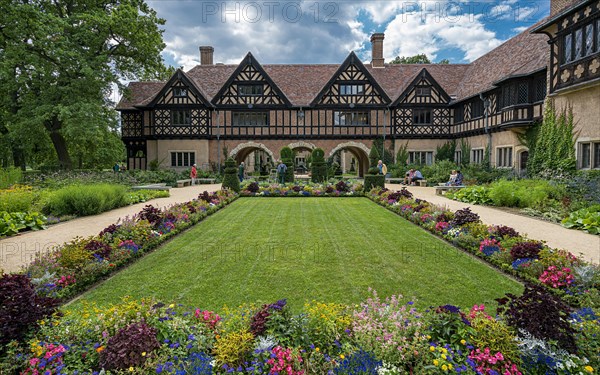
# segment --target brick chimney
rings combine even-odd
[[[375,33],[371,36],[370,40],[372,44],[372,59],[371,63],[372,67],[377,68],[384,68],[383,47],[384,33]]]
[[[200,61],[201,65],[213,65],[213,56],[214,48],[211,46],[201,46],[199,47],[200,53]]]

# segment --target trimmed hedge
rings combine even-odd
[[[225,172],[222,184],[222,188],[228,188],[236,192],[236,193],[240,191],[240,184],[238,174],[237,176],[238,171],[236,165],[236,163],[234,159],[230,157],[225,162]]]
[[[385,186],[385,176],[383,175],[371,175],[369,174],[364,176],[364,190],[367,191],[377,187],[384,188]]]
[[[324,158],[324,153],[323,149],[319,148],[315,148],[312,152],[311,160],[312,158],[311,167],[311,181],[314,183],[320,183],[326,181],[327,169]]]

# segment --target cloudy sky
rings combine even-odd
[[[447,58],[454,63],[470,62],[549,15],[549,1],[481,0],[477,2],[455,1],[393,1],[389,0],[353,1],[278,1],[274,0],[252,1],[153,0],[147,2],[166,21],[164,37],[167,46],[163,54],[165,61],[172,66],[182,66],[187,70],[199,63],[199,46],[208,45],[215,47],[214,62],[237,64],[249,50],[262,64],[285,63],[341,63],[350,51],[355,51],[365,63],[371,60],[370,35],[375,32],[385,32],[384,55],[387,61],[397,56],[409,56],[424,53],[434,62]]]

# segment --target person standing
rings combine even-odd
[[[282,162],[284,161],[280,161],[279,165],[277,167],[278,182],[282,184],[286,183],[285,182],[285,177],[287,169],[287,167],[285,163]]]
[[[381,161],[383,160],[379,160],[377,166],[379,173],[380,174],[385,176],[387,173],[387,166]]]
[[[118,162],[116,162],[112,169],[115,174],[118,174],[120,169],[120,166]]]
[[[244,174],[245,166],[244,162],[242,161],[239,166],[238,175],[240,182],[242,182],[244,178]]]
[[[191,184],[193,187],[196,183],[197,173],[197,169],[196,164],[193,164],[193,165],[190,172]]]

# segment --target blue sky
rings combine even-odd
[[[341,63],[350,51],[354,51],[367,63],[371,58],[370,35],[375,32],[385,32],[384,55],[387,61],[398,55],[406,57],[425,52],[434,62],[447,58],[453,63],[469,63],[547,16],[549,12],[550,1],[524,1],[508,0],[471,2],[465,1],[288,1],[217,1],[183,0],[151,0],[147,2],[166,21],[164,39],[167,46],[163,54],[166,63],[175,66],[182,66],[187,70],[199,63],[198,46],[209,45],[215,47],[214,62],[237,64],[249,50],[263,64],[296,63]]]

